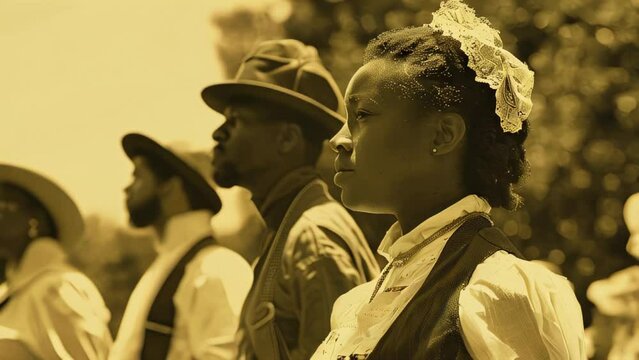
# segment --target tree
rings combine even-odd
[[[639,191],[639,53],[638,44],[639,2],[615,0],[508,0],[490,1],[468,0],[469,5],[488,18],[501,33],[505,46],[536,71],[533,112],[530,117],[531,132],[526,145],[531,171],[520,191],[526,200],[526,206],[515,212],[494,211],[495,222],[511,237],[528,258],[546,260],[558,265],[573,283],[583,309],[586,325],[590,322],[590,305],[585,296],[587,285],[637,261],[624,252],[628,233],[622,221],[621,210],[626,197]],[[366,42],[384,30],[430,22],[432,13],[439,5],[439,0],[350,0],[289,0],[290,16],[283,22],[268,22],[275,31],[317,47],[324,62],[334,75],[343,90],[359,65]],[[216,21],[215,25],[225,34],[258,26],[243,14],[246,23]],[[216,46],[223,54],[231,43],[223,36]],[[268,16],[268,10],[261,9],[257,17]],[[233,62],[239,57],[221,56]]]

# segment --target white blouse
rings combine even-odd
[[[477,266],[468,284],[460,293],[459,310],[462,334],[467,348],[473,359],[585,359],[583,324],[581,310],[568,280],[547,270],[541,266],[518,258],[504,251],[498,251]],[[335,302],[331,318],[331,332],[316,351],[312,359],[336,359],[358,354],[362,358],[371,353],[377,343],[420,288],[431,271],[446,243],[455,230],[455,228],[425,247],[400,268],[392,268],[373,301],[368,303],[376,284],[377,279],[357,287],[343,295]],[[419,243],[456,218],[475,211],[490,212],[490,205],[483,199],[474,195],[470,195],[428,219],[404,236],[398,223],[392,226],[381,243],[378,252],[390,260]]]
[[[0,301],[7,297],[12,298],[0,311],[0,359],[23,359],[4,346],[23,346],[23,351],[27,351],[40,359],[56,359],[71,360],[75,359],[104,360],[112,343],[108,327],[110,315],[98,290],[92,282],[82,273],[68,264],[65,252],[58,241],[50,238],[39,238],[30,243],[18,265],[7,269],[7,284],[0,291]]]

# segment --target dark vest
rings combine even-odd
[[[319,180],[313,180],[304,186],[300,191],[293,194],[287,198],[285,212],[281,217],[281,221],[271,241],[269,246],[260,258],[255,268],[254,281],[244,304],[241,316],[242,340],[239,351],[246,359],[277,360],[285,360],[289,359],[288,349],[283,336],[275,321],[275,307],[273,302],[277,275],[281,268],[281,262],[285,245],[292,227],[307,209],[331,201],[325,194],[324,188]]]
[[[203,248],[215,244],[213,237],[206,237],[195,244],[180,260],[169,275],[160,289],[152,305],[147,318],[145,333],[144,342],[141,352],[140,359],[145,360],[155,360],[166,359],[171,342],[175,316],[175,306],[173,302],[173,298],[184,275],[185,269],[188,264]]]
[[[467,221],[451,236],[427,279],[372,351],[366,360],[419,359],[471,359],[463,341],[459,316],[459,298],[461,290],[467,285],[476,267],[491,255],[500,250],[504,250],[521,258],[523,257],[502,231],[491,225],[487,219],[479,217]]]

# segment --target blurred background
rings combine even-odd
[[[182,2],[162,0],[114,1],[29,1],[3,0],[0,4],[0,95],[3,99],[0,108],[0,160],[38,169],[54,178],[70,191],[88,215],[89,235],[76,262],[95,280],[113,311],[114,332],[131,288],[152,258],[151,234],[127,230],[121,190],[129,179],[130,165],[121,151],[118,140],[127,131],[141,131],[163,142],[186,142],[195,147],[211,147],[210,133],[221,119],[202,104],[198,93],[205,85],[233,76],[246,52],[259,41],[290,36],[317,47],[326,66],[332,71],[343,91],[349,79],[359,65],[366,42],[386,29],[429,23],[440,2],[435,0],[194,0]],[[518,191],[525,197],[525,207],[515,212],[494,211],[496,222],[529,259],[537,259],[562,272],[574,285],[588,327],[593,321],[593,305],[585,295],[589,284],[638,262],[625,251],[629,233],[621,215],[625,199],[639,190],[639,0],[467,0],[479,15],[486,16],[501,33],[506,48],[528,63],[536,73],[530,136],[527,144],[530,173]],[[380,241],[387,219],[367,228],[373,247]],[[364,217],[363,226],[372,224]]]

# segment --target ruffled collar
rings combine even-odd
[[[471,212],[482,212],[489,213],[491,208],[486,200],[476,195],[468,195],[452,205],[427,219],[408,233],[404,235],[398,222],[394,223],[389,229],[380,244],[377,251],[389,261],[418,244],[455,219]]]

